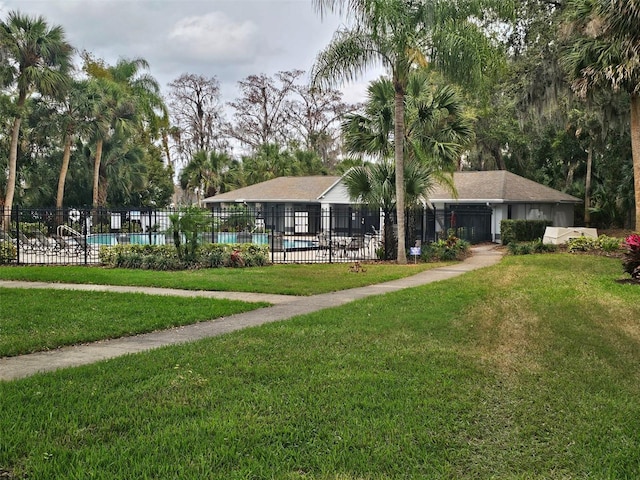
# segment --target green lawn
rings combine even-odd
[[[17,478],[60,479],[83,478],[116,479],[147,478],[214,479],[486,479],[640,478],[640,286],[616,283],[622,276],[620,261],[599,257],[560,255],[506,257],[499,265],[437,283],[371,298],[340,307],[203,341],[0,384],[0,473]]]
[[[247,303],[236,301],[196,298],[183,298],[154,295],[67,291],[40,289],[12,289],[0,288],[0,357],[53,349],[62,346],[130,335],[199,322],[260,308],[269,305],[265,303]]]
[[[406,265],[375,263],[365,265],[366,272],[354,273],[350,271],[351,264],[317,264],[313,265],[295,264],[276,265],[238,269],[228,268],[193,270],[171,272],[75,266],[8,266],[0,267],[0,280],[19,280],[67,283],[81,283],[144,286],[187,289],[192,290],[230,291],[298,295],[311,295],[359,287],[393,280],[412,275],[421,271],[445,265],[445,263],[422,263]]]

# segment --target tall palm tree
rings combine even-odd
[[[485,18],[486,8],[492,3],[498,6],[496,13],[505,13],[511,5],[509,1],[465,0],[442,2],[435,0],[313,0],[319,11],[346,12],[353,22],[353,27],[338,30],[329,45],[319,53],[312,71],[312,76],[314,84],[334,86],[345,80],[353,80],[371,66],[381,64],[388,70],[394,89],[394,157],[396,165],[396,176],[398,239],[404,239],[405,233],[404,216],[405,203],[404,184],[404,101],[410,73],[415,66],[430,63],[447,73],[467,82],[478,81],[494,62],[494,51],[478,20]],[[404,241],[398,241],[398,263],[407,263]]]
[[[83,52],[84,69],[94,81],[92,82],[95,98],[98,99],[97,108],[94,113],[94,130],[96,149],[94,162],[93,201],[94,207],[104,204],[105,199],[98,194],[106,191],[99,186],[101,156],[104,142],[115,134],[124,134],[128,136],[137,136],[140,141],[145,142],[156,139],[165,132],[168,126],[168,111],[162,99],[158,82],[151,76],[141,71],[150,68],[146,60],[140,58],[131,60],[121,59],[113,66],[105,65],[102,61],[92,58],[90,54]]]
[[[81,81],[72,81],[66,97],[63,101],[59,103],[59,123],[61,131],[63,135],[63,152],[61,168],[59,173],[56,197],[56,207],[59,211],[63,206],[66,179],[70,163],[72,146],[75,138],[88,130],[89,126],[85,120],[91,113],[92,108],[91,101],[87,91],[88,83],[85,79]]]
[[[4,202],[4,213],[1,224],[10,221],[5,216],[10,216],[14,198],[17,167],[18,142],[24,106],[28,97],[35,93],[45,96],[59,96],[65,89],[69,80],[68,72],[70,67],[73,49],[65,39],[64,31],[61,26],[49,27],[43,17],[31,17],[12,11],[8,15],[6,20],[0,23],[0,43],[6,56],[0,67],[0,77],[3,81],[1,86],[15,86],[17,91],[16,111],[11,132],[11,141],[9,153],[7,186]]]
[[[640,228],[640,0],[615,0],[607,1],[581,0],[570,0],[566,9],[569,31],[568,45],[564,51],[564,62],[572,79],[572,85],[577,94],[584,97],[593,92],[603,88],[629,93],[631,101],[631,136],[635,198],[635,229]]]
[[[136,111],[132,100],[121,86],[106,78],[93,78],[89,87],[93,105],[91,120],[92,126],[92,137],[95,144],[93,172],[92,203],[94,208],[106,205],[106,188],[100,187],[100,181],[102,169],[102,156],[105,143],[115,136],[129,136],[134,128]]]

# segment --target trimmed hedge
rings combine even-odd
[[[249,267],[267,265],[269,261],[269,247],[251,244],[206,244],[198,247],[195,256],[195,261],[187,262],[180,259],[174,245],[118,245],[110,247],[104,246],[100,247],[99,257],[101,264],[108,267],[156,270],[179,270],[191,268]]]
[[[502,243],[505,245],[515,242],[529,242],[543,238],[547,226],[551,226],[553,222],[546,220],[501,220],[501,233]]]

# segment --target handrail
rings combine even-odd
[[[60,236],[64,236],[61,234],[65,231],[66,231],[72,235],[69,235],[74,237],[79,238],[83,237],[83,235],[77,231],[67,225],[62,224],[64,225],[59,225],[57,229],[57,234]]]

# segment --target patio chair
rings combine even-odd
[[[359,234],[351,237],[345,248],[345,252],[347,256],[351,255],[355,258],[363,256],[363,253],[366,246],[364,235]]]
[[[317,235],[317,250],[316,252],[317,256],[325,256],[328,254],[330,247],[330,243],[326,233],[322,232]]]

